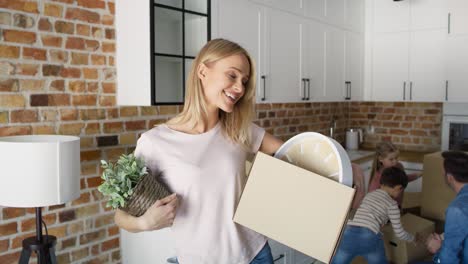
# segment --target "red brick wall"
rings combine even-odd
[[[441,142],[442,103],[425,103],[403,102],[351,102],[349,109],[349,116],[348,125],[351,127],[360,127],[369,130],[370,126],[373,126],[375,131],[373,134],[369,133],[365,133],[365,138],[363,146],[367,148],[374,148],[379,141],[391,141],[397,145],[401,150],[428,151],[435,151],[440,150]]]

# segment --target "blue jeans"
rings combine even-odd
[[[363,256],[367,260],[369,264],[383,264],[388,263],[386,259],[384,245],[381,234],[376,234],[368,228],[353,226],[347,226],[336,254],[333,259],[332,264],[349,264],[357,256]]]
[[[269,247],[268,241],[265,245],[250,263],[251,264],[274,264],[273,259],[270,246]]]

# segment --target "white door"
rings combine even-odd
[[[252,1],[267,5],[268,6],[278,9],[291,12],[298,14],[302,14],[302,3],[301,5],[302,0],[286,0],[288,1],[280,0],[250,0]],[[239,0],[234,0],[237,1]]]
[[[468,34],[468,1],[464,0],[446,0],[448,3],[448,11],[450,15],[450,35],[459,35]]]
[[[447,29],[448,23],[447,0],[420,0],[416,1],[407,1],[411,2],[410,7],[410,26],[411,30],[439,29]]]
[[[345,41],[345,31],[331,26],[326,27],[325,65],[326,63],[325,72],[325,81],[324,100],[329,101],[342,101],[344,98],[344,89],[345,85],[344,80],[344,69]]]
[[[446,60],[446,55],[445,50],[447,35],[447,31],[443,29],[441,30],[436,30],[416,31],[411,33],[410,40],[409,78],[410,82],[409,99],[413,101],[441,101],[445,100],[446,69],[445,70]]]
[[[363,32],[364,30],[364,2],[366,1],[360,0],[345,0],[345,17],[344,24],[345,28],[355,32]]]
[[[243,0],[234,1],[226,0],[222,0],[218,2],[219,4],[218,27],[219,37],[231,40],[239,44],[247,50],[255,62],[257,73],[257,100],[263,96],[263,83],[261,77],[264,73],[265,69],[264,62],[264,51],[260,49],[261,45],[259,44],[264,40],[262,36],[264,23],[264,15],[262,7],[256,4]],[[242,19],[239,19],[239,14],[242,14]]]
[[[304,33],[303,52],[304,56],[303,65],[303,77],[308,79],[306,90],[306,97],[310,101],[314,101],[321,100],[325,94],[324,78],[325,79],[325,28],[321,23],[310,20],[304,25]]]
[[[345,81],[350,83],[345,86],[345,96],[350,98],[347,100],[361,100],[363,96],[362,94],[363,90],[363,80],[362,82],[363,74],[363,35],[357,33],[347,32],[345,36]]]
[[[403,93],[409,89],[408,76],[408,67],[409,32],[401,32],[399,33],[387,33],[375,34],[373,44],[372,69],[372,100],[377,101],[399,101],[410,99]]]
[[[332,24],[332,25],[343,26],[344,22],[345,12],[345,0],[327,0],[326,3],[326,21]]]
[[[447,63],[447,81],[448,79],[447,97],[448,101],[453,102],[468,102],[468,35],[464,35],[454,36],[450,35],[448,38],[448,43],[447,52],[448,56]]]
[[[301,52],[301,20],[296,16],[286,12],[268,9],[267,38],[265,42],[268,53],[266,57],[268,68],[266,76],[266,101],[271,102],[301,102],[301,91],[302,87],[301,82]]]
[[[374,12],[373,16],[374,24],[374,32],[395,32],[406,31],[409,29],[410,9],[410,1],[404,1],[382,0],[374,0]]]
[[[326,15],[325,11],[326,9],[326,0],[303,0],[303,5],[304,15],[308,17],[316,18],[322,20],[324,20]]]

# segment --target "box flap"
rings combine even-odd
[[[330,261],[347,218],[355,190],[351,188],[334,181],[259,152],[256,157],[234,217],[234,221],[312,257],[324,262]]]

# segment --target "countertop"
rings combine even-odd
[[[350,159],[353,163],[360,163],[365,162],[369,160],[373,160],[375,152],[373,150],[365,149],[360,149],[358,150],[348,150],[347,152]],[[428,154],[433,152],[426,152],[408,151],[402,150],[401,152],[400,150],[399,160],[402,161],[419,163],[423,163],[424,155]]]

